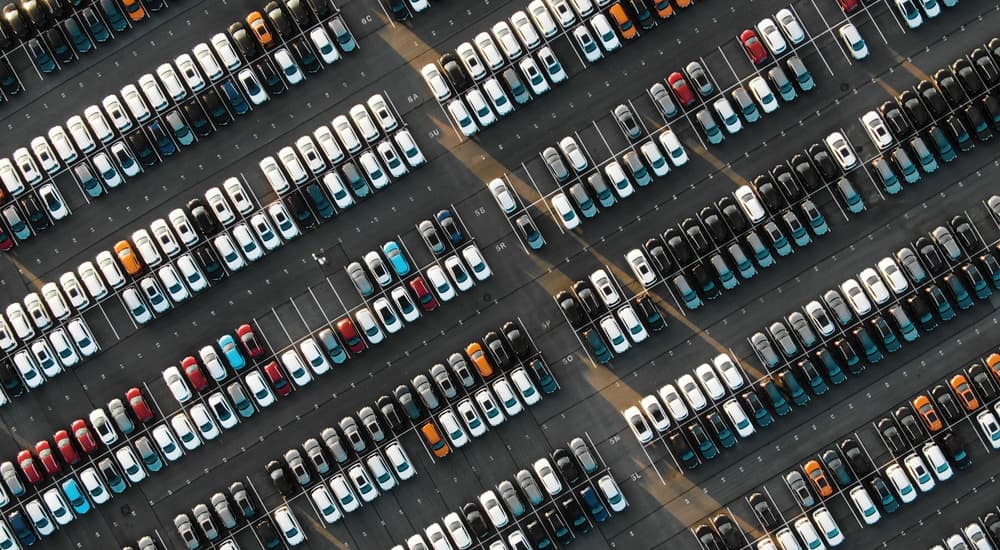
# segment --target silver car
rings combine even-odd
[[[346,269],[349,277],[359,292],[365,297],[371,296],[374,292],[374,288],[372,284],[360,263],[356,261],[349,264]]]
[[[321,431],[320,436],[324,445],[336,462],[341,463],[346,462],[348,458],[347,453],[341,442],[339,435],[333,427],[328,427]]]
[[[553,178],[560,182],[564,181],[568,178],[569,174],[567,167],[556,148],[551,146],[542,151],[542,157]]]
[[[219,533],[215,525],[209,509],[207,505],[201,503],[192,508],[192,513],[199,528],[206,538],[211,541],[218,537]]]
[[[434,392],[431,382],[423,373],[413,378],[412,383],[413,388],[419,397],[422,403],[426,409],[432,411],[437,409],[440,405],[437,395]]]
[[[225,494],[218,492],[213,495],[210,500],[213,509],[216,515],[226,529],[232,529],[236,524],[236,519],[231,509],[229,502]]]
[[[457,395],[457,390],[447,370],[444,365],[437,363],[429,371],[431,376],[441,392],[444,394],[445,398],[449,400],[454,399]],[[414,378],[414,386],[416,387],[417,380]],[[418,394],[420,392],[418,387]]]

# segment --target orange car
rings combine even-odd
[[[271,48],[274,44],[274,39],[261,13],[256,10],[246,16],[246,22],[252,32],[260,44],[265,48]]]
[[[435,456],[442,458],[446,456],[450,453],[450,448],[440,435],[436,427],[432,421],[427,421],[419,428],[425,440],[430,447]]]
[[[967,411],[974,411],[981,406],[971,387],[965,375],[961,374],[957,374],[949,380],[949,384]]]
[[[630,40],[635,39],[638,35],[637,31],[634,24],[625,11],[620,2],[617,2],[609,8],[608,13],[614,19],[623,38]]]
[[[674,10],[672,6],[668,0],[654,0],[653,5],[654,9],[659,17],[662,19],[667,19],[675,14]]]
[[[811,460],[802,467],[805,473],[821,497],[827,497],[833,494],[833,489],[819,463],[817,460]]]
[[[911,404],[913,408],[918,414],[929,431],[933,433],[942,429],[943,427],[941,420],[928,397],[924,395],[920,395],[912,400]]]
[[[694,0],[674,0],[678,7],[682,8],[686,8],[692,5],[693,1]]]
[[[129,18],[134,22],[140,21],[146,17],[146,13],[138,0],[122,0],[125,11]]]
[[[122,240],[115,244],[114,249],[119,261],[130,276],[138,276],[142,271],[142,265],[135,252],[128,241]]]
[[[992,353],[987,357],[985,362],[987,366],[990,370],[995,378],[1000,382],[1000,354],[996,353]]]
[[[467,356],[469,357],[479,373],[484,379],[488,379],[493,374],[494,370],[481,345],[477,342],[473,342],[466,347],[465,351]]]

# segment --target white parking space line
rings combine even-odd
[[[818,36],[814,36],[812,32],[809,31],[800,15],[795,8],[794,4],[790,4],[788,8],[794,15],[796,19],[806,32],[806,42],[795,47],[795,51],[806,44],[812,45],[823,62],[831,76],[834,76],[835,74],[827,60],[826,57],[819,48],[817,42]],[[829,33],[833,34],[832,30],[827,25],[827,29],[823,31],[820,36]],[[836,41],[837,37],[833,35],[833,39]],[[820,13],[821,19],[822,17],[822,13]],[[826,22],[824,18],[824,25]]]
[[[558,215],[553,210],[551,206],[547,200],[545,200],[546,195],[541,192],[534,179],[530,171],[524,162],[522,162],[521,166],[533,187],[540,198],[539,200],[545,203],[550,215],[556,222],[556,226],[559,230],[561,234],[566,234],[562,226],[562,222]]]

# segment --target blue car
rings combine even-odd
[[[584,332],[584,336],[588,343],[594,356],[598,363],[605,364],[611,360],[612,355],[607,345],[596,329],[592,329]]]
[[[73,44],[78,53],[85,53],[93,49],[93,44],[75,18],[69,17],[61,23],[63,29],[73,43]]]
[[[438,212],[435,217],[438,224],[441,228],[448,236],[452,243],[457,244],[462,242],[464,238],[463,233],[450,210],[445,209]]]
[[[219,338],[217,342],[219,347],[231,368],[238,371],[246,366],[246,362],[238,348],[235,338],[227,333]]]
[[[104,12],[108,21],[115,32],[123,32],[128,28],[128,24],[126,21],[115,0],[100,0],[100,5]]]
[[[15,510],[7,516],[8,522],[21,544],[25,546],[31,546],[37,542],[38,538],[34,531],[29,525],[27,520],[20,510]]]
[[[389,261],[397,275],[401,277],[405,276],[410,273],[411,268],[401,248],[396,241],[389,241],[382,246],[382,252]]]
[[[579,494],[591,517],[596,523],[602,523],[606,521],[609,516],[606,509],[592,487],[588,486],[580,490]]]
[[[90,6],[81,10],[80,14],[85,24],[96,42],[101,43],[108,41],[110,38],[110,33],[107,27],[101,18],[100,19]]]
[[[84,514],[91,510],[91,505],[89,501],[75,479],[71,478],[64,481],[61,485],[61,489],[70,505],[77,514]]]
[[[541,249],[546,243],[545,239],[534,223],[529,215],[526,214],[516,218],[515,223],[522,234],[528,246],[533,250]]]
[[[242,95],[231,80],[227,80],[223,82],[222,87],[227,100],[234,113],[237,115],[242,115],[247,113],[250,109],[249,105]]]
[[[54,60],[38,39],[33,39],[27,43],[27,48],[39,70],[44,73],[49,73],[54,71],[58,68]]]

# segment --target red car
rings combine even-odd
[[[272,361],[264,367],[264,371],[277,395],[282,396],[287,396],[292,390],[291,386],[284,374],[280,369],[275,361]]]
[[[14,245],[14,241],[7,232],[4,228],[0,227],[0,251],[6,251],[11,249]]]
[[[84,420],[78,419],[71,424],[71,430],[80,448],[86,453],[92,453],[97,450],[98,445],[90,429]]]
[[[46,472],[51,475],[57,474],[62,470],[62,466],[59,461],[55,453],[52,451],[50,443],[46,440],[43,440],[36,443],[35,448],[35,452],[38,458]]]
[[[152,420],[154,416],[153,412],[147,403],[140,389],[136,388],[130,388],[126,394],[126,399],[134,414],[139,421],[144,423]]]
[[[42,476],[35,463],[34,458],[29,450],[21,450],[17,456],[17,462],[23,474],[29,483],[33,484],[37,484],[42,481]]]
[[[350,318],[344,318],[337,322],[336,327],[341,338],[346,344],[346,346],[351,353],[358,354],[365,350],[365,344],[357,330],[353,322]]]
[[[186,356],[181,362],[181,369],[191,385],[196,391],[200,391],[207,387],[208,383],[206,378],[197,360],[192,356]]]
[[[689,106],[695,103],[695,97],[691,89],[682,74],[678,72],[674,72],[669,75],[667,80],[670,87],[680,102],[684,106]]]
[[[860,5],[859,0],[837,0],[840,7],[845,14],[850,14],[854,12],[858,9]]]
[[[755,31],[748,29],[742,32],[739,37],[741,43],[747,55],[751,62],[758,66],[767,62],[769,58],[768,53],[759,39]]]
[[[438,307],[438,303],[436,299],[428,289],[426,283],[422,277],[418,276],[409,281],[409,285],[411,289],[417,297],[421,308],[425,311],[432,311]]]
[[[240,341],[251,358],[257,358],[264,354],[264,349],[260,342],[257,338],[252,328],[249,324],[243,324],[236,329],[236,333]]]
[[[62,458],[67,464],[72,465],[77,464],[80,460],[80,455],[74,446],[69,434],[66,430],[60,430],[53,435],[53,439],[58,450]]]

